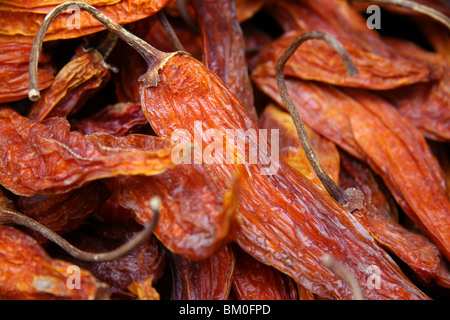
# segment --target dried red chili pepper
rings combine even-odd
[[[397,39],[387,39],[385,40],[401,54],[427,63],[432,69],[443,70],[443,75],[440,79],[428,82],[406,86],[391,90],[384,91],[380,91],[379,94],[384,97],[397,107],[400,113],[413,123],[427,138],[440,141],[450,141],[450,75],[450,68],[443,56],[435,53],[428,52],[409,42],[402,41]]]
[[[172,271],[173,286],[171,300],[226,300],[230,292],[232,283],[232,276],[235,264],[235,254],[232,246],[224,246],[210,257],[206,259],[197,261],[188,260],[172,253],[168,253],[168,261]]]
[[[106,292],[106,288],[103,284],[99,283],[93,275],[84,269],[75,270],[71,264],[62,260],[52,259],[33,238],[12,227],[6,226],[0,226],[0,246],[2,249],[0,256],[0,299],[24,299],[28,300],[35,299],[81,299],[79,300],[93,299],[100,294],[103,296]],[[71,276],[74,272],[79,272],[79,290],[72,290],[68,284],[72,284]]]
[[[16,101],[26,98],[28,87],[28,59],[31,49],[31,44],[26,44],[15,42],[3,42],[0,47],[0,103]],[[50,64],[50,56],[46,54],[42,54],[39,60],[39,66],[38,70],[39,80],[38,86],[40,90],[46,89],[48,87],[52,84],[54,71]]]
[[[237,18],[236,7],[233,0],[208,1],[209,0],[194,0],[193,2],[197,18],[202,35],[204,51],[203,56],[203,62],[212,72],[216,73],[225,84],[237,97],[245,107],[253,119],[257,121],[257,113],[254,104],[253,91],[248,72],[245,55],[245,42],[243,33]]]
[[[2,107],[0,111],[0,143],[12,145],[8,152],[0,155],[0,183],[6,188],[17,195],[30,196],[37,194],[54,194],[66,192],[77,188],[92,180],[126,174],[142,174],[147,175],[158,174],[174,166],[171,157],[172,148],[169,143],[150,136],[132,136],[119,138],[105,133],[94,134],[85,136],[77,132],[70,132],[70,126],[67,120],[63,118],[51,118],[42,122],[35,122],[21,116],[10,108]],[[158,151],[150,152],[139,149],[140,145],[151,144],[162,146]],[[115,150],[107,146],[112,143],[116,144]]]
[[[352,293],[348,285],[321,264],[320,259],[329,249],[349,269],[361,284],[364,296],[371,299],[428,299],[425,295],[408,280],[393,261],[375,242],[349,212],[304,177],[280,160],[279,174],[262,175],[262,162],[255,165],[246,165],[241,177],[241,203],[237,210],[243,222],[237,233],[237,243],[257,259],[273,266],[290,276],[306,288],[323,297],[336,298],[351,298]],[[156,133],[167,138],[177,129],[183,129],[193,135],[194,121],[201,120],[206,129],[258,129],[242,105],[214,74],[207,70],[204,65],[183,53],[167,54],[158,51],[146,43],[121,29],[114,21],[101,15],[94,8],[79,2],[70,2],[90,12],[116,32],[143,55],[149,64],[149,72],[141,78],[141,102],[145,113]],[[232,174],[237,171],[236,165],[203,165],[208,178],[225,191]],[[383,281],[387,284],[378,290],[371,290],[365,286],[366,273],[364,267],[372,264],[384,270]],[[47,19],[58,12],[64,10],[65,6],[59,6]],[[38,96],[34,85],[30,97],[34,98]],[[41,28],[45,31],[47,20]]]
[[[143,113],[141,106],[130,101],[129,103],[119,103],[112,105],[106,107],[91,117],[78,120],[74,119],[69,120],[73,131],[78,131],[84,134],[91,134],[97,132],[104,132],[119,136],[123,136],[135,133],[145,128],[149,127],[148,121]]]
[[[38,30],[38,27],[42,22],[46,14],[50,12],[55,6],[65,1],[50,1],[44,2],[40,1],[18,0],[20,1],[8,2],[2,1],[0,8],[0,19],[3,23],[0,27],[0,42],[11,41],[26,42],[31,43]],[[87,3],[98,6],[100,11],[122,24],[133,22],[155,14],[171,1],[169,0],[160,0],[151,2],[140,0],[110,0],[108,1],[88,1]],[[72,15],[77,13],[73,11],[69,14],[56,18],[48,32],[47,40],[65,39],[79,37],[98,32],[105,29],[100,23],[82,11],[79,17]]]
[[[297,300],[298,297],[294,282],[289,278],[275,269],[256,260],[241,250],[238,250],[236,258],[236,264],[233,272],[232,283],[232,288],[235,295],[238,300]]]
[[[411,85],[380,93],[384,97],[397,107],[399,112],[419,129],[426,138],[441,141],[450,141],[450,77],[445,76],[440,80],[433,81],[428,83]]]
[[[84,49],[80,47],[76,49],[76,53],[72,60],[61,69],[56,76],[52,84],[44,93],[41,100],[34,103],[28,114],[29,119],[39,121],[54,116],[70,116],[76,113],[93,94],[106,85],[110,78],[110,72],[109,67],[101,53],[94,49]]]
[[[445,261],[442,257],[438,247],[431,242],[427,237],[411,232],[397,222],[392,215],[389,203],[369,168],[362,163],[342,153],[341,158],[342,169],[340,176],[340,184],[344,186],[356,186],[365,193],[366,208],[366,212],[357,212],[355,216],[374,238],[384,247],[401,259],[426,283],[434,281],[445,287],[449,287],[450,283],[450,273],[447,269]]]
[[[381,188],[368,167],[357,161],[342,153],[341,156],[341,163],[343,167],[340,176],[340,184],[346,187],[356,186],[365,193],[366,211],[359,211],[354,215],[362,224],[374,237],[379,243],[399,257],[412,268],[426,284],[433,280],[443,286],[449,287],[449,273],[442,258],[439,250],[428,238],[411,232],[396,222],[395,218],[397,214],[391,211],[396,209],[385,195],[385,193]],[[294,147],[299,145],[299,141],[283,139],[283,133],[281,133],[281,144],[285,143],[284,148]],[[274,113],[275,108],[268,106],[261,117],[261,121],[266,121],[267,116]],[[312,167],[306,167],[302,174],[308,177],[308,172],[313,173]],[[279,156],[288,160],[289,155],[281,152]],[[298,139],[294,127],[294,138]]]
[[[424,282],[429,283],[432,279],[444,286],[448,286],[450,274],[446,268],[439,250],[428,238],[412,233],[396,222],[395,218],[397,217],[396,208],[379,185],[368,167],[342,153],[340,158],[343,169],[340,174],[340,185],[347,188],[355,186],[364,192],[367,211],[356,211],[355,216],[374,238],[383,246],[398,256],[414,270]],[[285,112],[285,130],[291,128],[291,139],[285,139],[282,130],[280,134],[280,156],[290,164],[299,158],[298,152],[292,155],[283,151],[290,148],[298,148],[299,143],[294,126],[289,115]],[[268,106],[263,113],[261,120],[263,128],[277,127],[274,123],[280,126],[282,113],[272,106]],[[302,173],[311,179],[314,172],[310,166],[304,166]],[[320,161],[324,163],[323,159],[319,153]],[[337,162],[339,166],[339,153]],[[306,163],[309,164],[305,158]]]
[[[31,197],[20,197],[15,201],[15,205],[18,211],[59,234],[63,234],[78,228],[92,212],[98,208],[108,197],[109,193],[105,186],[99,182],[95,181],[71,192],[51,196],[39,195]],[[33,236],[41,242],[44,241],[40,235],[34,234]]]
[[[132,177],[121,177],[110,179],[106,182],[112,194],[112,198],[123,207],[132,210],[138,222],[146,225],[152,218],[152,212],[150,204],[147,200],[154,196],[158,195],[164,203],[158,224],[155,230],[155,234],[168,249],[185,258],[195,260],[204,259],[210,257],[218,247],[230,241],[234,229],[238,223],[235,213],[239,194],[239,183],[236,179],[228,191],[224,192],[215,186],[214,182],[205,172],[201,166],[189,165],[179,165],[172,170],[168,170],[163,174],[153,177],[136,176]]]

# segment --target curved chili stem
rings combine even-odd
[[[276,76],[278,89],[282,99],[293,119],[297,132],[299,138],[308,160],[319,178],[330,195],[343,206],[352,211],[363,207],[363,193],[353,187],[345,190],[336,184],[325,172],[313,150],[302,120],[298,111],[289,95],[286,84],[284,74],[284,69],[285,65],[289,59],[296,51],[301,44],[310,39],[318,39],[323,40],[329,44],[340,56],[345,66],[347,71],[350,75],[354,75],[358,72],[348,53],[341,43],[333,37],[325,33],[317,31],[312,31],[299,35],[293,42],[283,53],[278,60],[276,67]]]
[[[370,2],[382,4],[391,5],[408,9],[421,13],[430,17],[433,19],[438,21],[446,26],[450,31],[450,18],[444,14],[428,6],[415,2],[411,1],[399,0],[350,0],[350,2]]]
[[[0,211],[0,224],[14,224],[23,226],[39,233],[62,248],[68,253],[74,257],[84,261],[97,262],[112,261],[125,255],[149,238],[152,234],[158,220],[161,206],[161,201],[159,197],[156,197],[151,200],[151,205],[154,215],[150,224],[129,241],[117,248],[111,251],[100,253],[92,253],[81,250],[75,247],[55,232],[36,221],[17,211],[10,207],[1,206]]]
[[[329,254],[324,254],[321,259],[321,262],[326,268],[330,270],[346,282],[348,283],[351,289],[353,296],[355,300],[365,300],[360,287],[357,281],[352,274],[344,265]]]
[[[30,57],[29,66],[30,77],[29,78],[29,90],[28,95],[30,100],[37,101],[40,97],[37,78],[37,74],[39,55],[42,47],[43,39],[51,23],[57,16],[70,7],[76,6],[87,12],[97,20],[103,24],[107,29],[117,34],[122,39],[139,52],[141,56],[145,59],[150,70],[156,69],[159,64],[172,55],[158,50],[143,40],[131,33],[114,21],[102,13],[97,9],[83,2],[75,1],[69,1],[55,7],[51,12],[47,14],[41,25],[37,34],[34,39]],[[143,79],[148,86],[157,84],[157,79]]]
[[[177,36],[166,16],[164,12],[162,10],[157,13],[158,18],[167,34],[169,37],[169,39],[174,47],[177,51],[185,51],[184,47]]]
[[[105,61],[113,50],[116,44],[118,39],[118,35],[117,34],[112,32],[108,32],[106,36],[102,41],[96,48],[96,50],[100,53]]]

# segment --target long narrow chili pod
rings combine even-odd
[[[237,15],[235,1],[231,0],[210,1],[208,0],[195,0],[193,3],[203,40],[204,46],[204,53],[203,62],[212,72],[216,73],[227,86],[238,98],[246,108],[249,113],[256,122],[257,118],[257,113],[254,104],[253,91],[251,82],[248,73],[248,69],[245,56],[245,44],[244,35],[238,20]]]
[[[392,259],[375,241],[346,209],[318,187],[277,157],[277,153],[272,150],[269,163],[260,159],[254,164],[246,162],[242,171],[241,200],[237,211],[242,220],[236,240],[240,247],[260,261],[273,266],[288,275],[305,288],[324,298],[351,299],[353,294],[349,285],[321,264],[321,257],[327,253],[331,254],[343,264],[360,284],[362,293],[366,299],[425,299],[429,298],[409,281]],[[164,54],[127,33],[117,24],[102,15],[94,8],[83,3],[73,2],[97,17],[144,55],[149,65],[149,70],[141,79],[141,103],[144,111],[157,135],[169,139],[177,129],[193,136],[195,131],[195,122],[200,120],[202,129],[259,131],[257,125],[249,116],[245,108],[216,75],[208,70],[203,64],[185,53]],[[226,192],[232,176],[240,168],[236,163],[202,163],[206,177],[216,185],[219,190]],[[376,290],[366,283],[368,267],[373,265],[383,270],[383,285]],[[245,141],[261,150],[265,142],[269,146],[265,137],[258,139],[250,134]],[[238,138],[236,131],[225,143],[233,144]],[[197,153],[207,148],[199,147]],[[222,153],[219,160],[225,160]],[[32,96],[37,97],[36,90]]]

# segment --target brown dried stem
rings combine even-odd
[[[152,234],[158,220],[161,204],[159,197],[152,198],[151,204],[154,214],[153,218],[150,224],[129,241],[117,248],[111,251],[100,253],[92,253],[81,250],[75,247],[55,232],[36,221],[15,210],[10,203],[5,200],[0,202],[0,225],[9,224],[13,224],[23,226],[41,234],[42,235],[59,246],[68,253],[74,257],[84,261],[99,262],[115,260],[125,255],[148,239]]]
[[[437,21],[443,24],[450,30],[450,18],[444,14],[430,7],[416,2],[403,0],[350,0],[350,2],[369,2],[382,4],[395,6],[404,8],[412,10],[423,14],[428,16]]]
[[[172,55],[158,50],[143,40],[131,33],[114,21],[102,13],[97,9],[83,2],[75,1],[69,1],[55,7],[51,12],[46,15],[38,32],[34,39],[30,57],[29,66],[30,77],[29,78],[29,91],[28,95],[30,100],[37,101],[40,97],[37,78],[37,74],[39,55],[41,50],[44,37],[51,23],[57,16],[70,7],[77,7],[87,12],[97,20],[103,24],[107,29],[117,34],[122,39],[139,52],[141,56],[145,59],[150,70],[158,70],[162,62]],[[149,73],[148,77],[142,80],[149,86],[156,85],[158,80],[155,74]]]
[[[288,60],[296,51],[301,44],[310,39],[319,39],[328,43],[340,56],[346,68],[348,74],[354,75],[358,72],[347,51],[337,39],[325,33],[317,31],[309,31],[298,36],[288,48],[283,52],[278,61],[276,67],[276,74],[277,84],[280,95],[294,122],[297,132],[299,138],[308,160],[317,175],[330,195],[342,205],[351,211],[362,208],[364,196],[359,190],[352,188],[344,190],[333,181],[324,170],[319,161],[312,148],[311,143],[299,113],[288,93],[284,75],[284,68]]]
[[[96,49],[102,56],[105,61],[113,50],[116,44],[118,39],[118,35],[117,34],[112,32],[108,32],[107,36],[103,39],[101,43],[96,47]]]
[[[328,269],[334,273],[346,282],[347,282],[351,289],[353,296],[355,300],[364,300],[364,298],[360,287],[357,281],[352,274],[344,265],[329,254],[324,254],[321,259],[321,263]]]
[[[185,51],[185,49],[176,34],[167,18],[167,17],[163,11],[159,11],[157,14],[158,18],[169,38],[176,51]]]

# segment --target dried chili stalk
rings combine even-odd
[[[342,205],[351,211],[362,208],[363,194],[358,190],[354,188],[342,189],[332,180],[324,170],[313,150],[308,136],[302,120],[298,111],[289,95],[285,81],[284,70],[286,64],[289,59],[300,46],[304,42],[311,39],[320,39],[326,41],[333,49],[337,51],[345,65],[348,74],[353,75],[357,74],[356,68],[345,49],[336,39],[324,33],[311,31],[303,34],[296,38],[293,42],[279,58],[276,65],[276,72],[277,86],[284,104],[292,117],[302,146],[308,160],[320,180],[325,188],[332,197]]]
[[[168,260],[172,272],[173,286],[171,300],[226,300],[230,292],[232,283],[232,276],[235,264],[235,254],[232,246],[224,246],[210,257],[206,259],[198,261],[194,261],[185,259],[172,253],[168,253]]]
[[[150,202],[153,210],[153,219],[145,229],[141,231],[132,239],[119,247],[107,252],[97,253],[86,252],[72,245],[55,232],[43,225],[17,211],[11,201],[5,197],[3,193],[0,193],[0,225],[9,224],[13,224],[25,227],[35,232],[39,233],[43,236],[56,244],[72,256],[81,260],[88,261],[93,261],[97,262],[102,261],[107,261],[116,259],[126,254],[132,250],[138,245],[147,240],[151,235],[157,222],[161,205],[160,203],[160,199],[156,197],[152,198]]]
[[[279,130],[279,151],[280,157],[310,180],[314,182],[324,189],[323,185],[315,173],[308,160],[304,152],[298,137],[296,129],[290,114],[272,103],[265,107],[259,121],[259,127],[263,129],[275,130]],[[314,150],[328,175],[337,183],[339,182],[340,160],[340,156],[335,144],[311,130],[306,124],[305,126],[306,131],[311,141]]]
[[[138,53],[127,45],[126,47],[119,47],[119,52],[112,56],[113,62],[119,67],[120,71],[114,78],[116,86],[115,91],[120,102],[133,102],[140,105],[139,85],[138,79],[147,69],[146,63]],[[162,24],[160,23],[155,23],[154,19],[149,18],[132,23],[127,26],[128,30],[139,37],[163,51],[169,52],[174,50],[174,46]],[[202,39],[192,31],[186,28],[182,20],[171,18],[170,25],[174,33],[186,50],[194,56],[200,57],[203,50],[202,45]],[[125,55],[127,59],[121,59]]]
[[[278,174],[263,175],[263,162],[251,165],[247,164],[241,175],[241,201],[237,211],[243,221],[237,233],[237,241],[241,248],[263,262],[271,265],[290,276],[304,287],[323,297],[344,299],[353,296],[350,288],[338,277],[321,265],[320,257],[330,251],[350,270],[361,284],[364,296],[370,299],[424,299],[428,298],[407,279],[393,261],[374,241],[348,211],[303,176],[282,161],[275,160],[273,164],[279,165]],[[194,121],[202,121],[205,129],[236,129],[241,130],[258,129],[240,102],[223,84],[221,80],[201,63],[184,53],[162,53],[124,30],[110,19],[102,15],[92,7],[80,2],[72,2],[91,13],[135,48],[148,62],[149,70],[141,79],[141,102],[145,113],[156,133],[162,137],[169,138],[175,130],[182,129],[193,135]],[[227,190],[230,179],[237,170],[237,166],[232,164],[201,164],[206,173],[205,178],[211,179],[218,189]],[[385,271],[383,280],[386,285],[376,291],[364,286],[365,268],[370,265],[374,265]],[[52,15],[68,7],[60,6],[47,19],[41,27],[45,30]],[[38,97],[36,87],[31,85],[31,97]],[[258,144],[250,135],[247,141]]]

